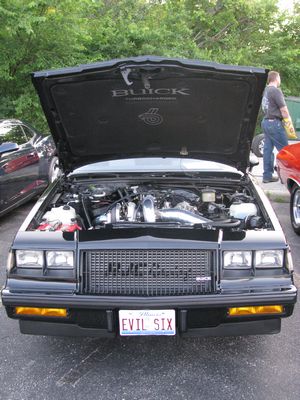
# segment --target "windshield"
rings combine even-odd
[[[186,171],[205,172],[228,172],[240,174],[236,169],[227,165],[215,162],[191,159],[171,158],[135,158],[131,159],[124,159],[93,163],[77,169],[70,175],[75,175],[91,173],[129,172],[182,172]]]

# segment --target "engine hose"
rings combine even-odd
[[[86,207],[84,199],[84,198],[82,195],[81,199],[83,210],[87,221],[90,229],[91,228],[94,227],[92,226],[90,218],[88,213]]]
[[[237,227],[241,225],[241,220],[236,219],[232,219],[232,220],[222,222],[222,221],[218,222],[214,222],[210,225],[214,227],[225,228],[232,228]]]
[[[109,211],[118,203],[124,200],[131,200],[134,196],[135,198],[136,194],[130,194],[132,195],[124,196],[123,196],[119,199],[110,204],[104,212],[103,210],[103,214],[105,214]]]

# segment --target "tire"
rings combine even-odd
[[[297,235],[300,235],[300,188],[298,185],[294,186],[291,193],[290,204],[290,214],[291,224],[293,229]]]
[[[51,183],[55,181],[61,174],[61,170],[59,168],[59,161],[57,157],[53,157],[51,161],[49,166],[48,177],[49,183]]]
[[[252,145],[252,150],[254,154],[258,157],[263,157],[264,138],[264,134],[258,134],[253,138]]]

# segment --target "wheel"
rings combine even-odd
[[[263,157],[264,139],[264,134],[258,134],[253,138],[252,145],[252,150],[254,154],[258,157]]]
[[[49,168],[48,175],[49,183],[51,183],[55,181],[61,174],[61,172],[59,166],[59,161],[57,157],[53,157],[50,163]]]
[[[293,189],[291,194],[290,203],[290,214],[291,222],[293,229],[297,235],[300,235],[300,187],[296,185]]]

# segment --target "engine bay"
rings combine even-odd
[[[247,185],[240,184],[234,187],[228,185],[218,186],[196,184],[192,179],[191,183],[168,181],[150,181],[145,180],[140,182],[120,181],[78,181],[62,183],[41,216],[35,220],[35,224],[30,226],[29,230],[50,231],[68,231],[102,229],[111,226],[119,228],[137,226],[201,228],[202,229],[217,229],[221,228],[237,230],[260,229],[268,229],[268,224],[254,196]]]

